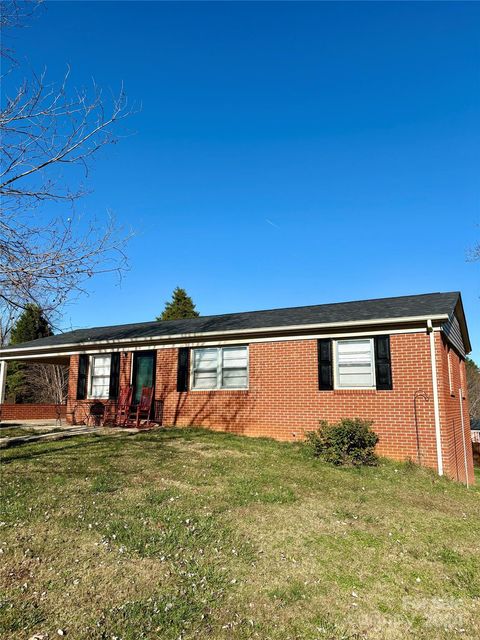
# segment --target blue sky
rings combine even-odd
[[[202,314],[208,314],[457,289],[462,290],[476,359],[480,361],[480,265],[466,262],[466,252],[480,237],[479,187],[480,125],[479,113],[480,3],[273,3],[47,2],[44,12],[16,37],[15,47],[37,70],[46,65],[50,79],[58,78],[70,64],[72,84],[86,85],[93,76],[99,85],[116,90],[123,81],[130,100],[142,104],[142,109],[125,125],[132,134],[97,157],[88,180],[92,193],[79,206],[79,210],[101,218],[111,209],[120,223],[137,233],[129,247],[130,269],[119,288],[110,275],[92,281],[89,296],[67,307],[64,326],[92,326],[154,319],[177,284],[188,289]]]

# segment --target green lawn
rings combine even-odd
[[[303,446],[190,429],[171,430],[133,435],[93,436],[19,447],[2,451],[2,526],[0,530],[2,598],[0,613],[0,638],[26,639],[37,633],[55,637],[59,628],[76,640],[111,640],[217,638],[302,639],[443,639],[480,637],[480,493],[411,466],[382,461],[378,468],[336,469],[309,458]]]

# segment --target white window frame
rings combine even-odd
[[[109,391],[107,391],[106,395],[100,396],[92,396],[92,390],[93,374],[92,376],[93,368],[93,362],[95,357],[109,358],[110,362],[109,372],[108,376],[110,381],[111,367],[111,354],[103,354],[99,353],[97,354],[93,354],[89,356],[88,370],[88,390],[87,399],[98,400],[109,400]]]
[[[202,347],[191,348],[190,359],[189,384],[189,390],[197,392],[222,391],[245,391],[249,389],[249,345],[232,345],[217,346],[212,346],[206,345]],[[223,349],[242,348],[246,349],[246,386],[240,387],[222,387],[223,368],[222,364],[223,360]],[[205,349],[217,349],[217,356],[216,387],[209,388],[194,388],[194,364],[195,360],[194,351],[206,350]]]
[[[376,390],[376,378],[375,355],[375,349],[374,338],[366,337],[359,337],[357,338],[351,338],[337,339],[333,340],[332,350],[334,387],[335,390]],[[342,342],[363,342],[369,340],[371,347],[372,382],[372,386],[341,386],[339,380],[338,353],[338,344]]]

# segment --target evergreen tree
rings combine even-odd
[[[480,429],[480,369],[476,363],[471,358],[467,357],[465,362],[466,368],[467,387],[468,393],[470,417],[471,426],[476,429]]]
[[[51,328],[40,307],[34,304],[28,304],[12,329],[10,336],[10,344],[13,345],[53,335]],[[32,401],[31,393],[29,391],[27,382],[29,371],[31,367],[28,363],[13,361],[8,366],[6,386],[7,384],[7,397],[19,403]]]
[[[198,317],[199,315],[191,298],[183,288],[176,287],[173,292],[171,301],[166,302],[164,310],[161,315],[156,318],[156,320],[173,320]]]

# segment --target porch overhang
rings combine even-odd
[[[37,355],[22,355],[14,357],[4,357],[0,349],[0,405],[5,402],[5,393],[6,383],[7,367],[8,361],[26,361],[41,364],[68,365],[69,363],[70,357],[64,354],[53,353],[53,354],[44,353]]]

